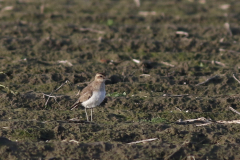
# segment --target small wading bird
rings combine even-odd
[[[80,95],[79,99],[75,102],[71,108],[72,111],[76,107],[81,104],[82,105],[85,107],[85,110],[87,121],[89,121],[87,112],[87,108],[91,109],[91,122],[93,118],[92,111],[93,113],[93,108],[101,104],[101,103],[104,99],[106,94],[105,87],[105,81],[110,79],[106,79],[106,75],[103,73],[97,73],[95,77],[95,80],[86,87],[84,88],[80,94]]]

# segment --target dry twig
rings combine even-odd
[[[220,65],[224,67],[227,66],[223,63],[218,61],[214,61],[216,65],[217,64]]]
[[[69,142],[73,142],[78,144],[79,143],[81,142],[74,140],[69,140]]]
[[[234,74],[233,73],[233,77],[239,84],[240,82],[237,78],[236,78]]]
[[[176,34],[179,35],[185,35],[187,38],[189,36],[188,32],[180,31],[176,31]]]
[[[163,97],[180,97],[189,96],[189,94],[177,95],[163,94]]]
[[[135,63],[139,64],[141,61],[136,59],[132,59]]]
[[[240,112],[239,112],[231,107],[229,107],[230,110],[240,115]]]
[[[190,143],[190,142],[191,141],[187,140],[183,142],[180,146],[175,149],[175,150],[171,155],[166,158],[167,159],[173,159],[173,157],[177,152],[178,154],[178,150],[179,152],[183,146]]]
[[[230,25],[227,21],[224,25],[225,30],[226,29],[230,36],[232,36],[233,35],[231,30]]]
[[[177,107],[174,107],[179,111],[183,111]]]
[[[220,124],[240,124],[240,120],[236,120],[228,121],[218,120],[220,121],[216,121],[215,123]],[[215,122],[210,122],[208,123],[207,123],[196,125],[197,126],[205,126],[213,123]]]
[[[212,122],[208,122],[210,123],[206,123],[195,125],[198,126],[204,126],[214,123]]]
[[[43,3],[40,7],[40,13],[43,14],[44,13],[45,5]]]
[[[239,52],[232,50],[228,50],[220,48],[219,51],[222,52],[226,51],[227,52],[232,53],[239,54],[240,52]]]
[[[223,4],[219,6],[220,9],[225,10],[230,9],[228,8],[232,5],[228,4]]]
[[[12,9],[15,7],[11,6],[8,6],[4,7],[1,11],[1,12],[6,11],[14,10]]]
[[[129,144],[135,144],[148,142],[153,141],[159,139],[157,138],[151,138],[153,139],[148,139],[134,142],[126,143]]]
[[[140,77],[149,77],[151,75],[147,74],[141,74]]]
[[[105,32],[103,31],[101,31],[89,28],[79,28],[80,31],[87,31],[101,34],[105,34]]]
[[[197,123],[207,123],[211,122],[211,120],[204,118],[206,117],[202,117],[200,118],[195,119],[183,120],[185,121],[181,120],[181,119],[176,122],[176,124],[182,124]]]
[[[240,120],[236,120],[226,121],[220,120],[215,122],[218,122],[216,123],[225,124],[232,124],[232,123],[236,124],[240,124]]]
[[[54,98],[56,102],[60,105],[57,101],[56,98],[58,96],[52,96],[53,93],[58,91],[59,89],[65,85],[65,84],[70,83],[67,79],[65,82],[60,85],[57,89],[52,91],[50,95],[44,94],[43,92],[43,96],[47,96],[48,98],[45,103],[45,105],[46,107],[50,98]]]
[[[202,118],[194,119],[192,119],[184,121],[180,121],[180,124],[183,122],[195,121],[199,119],[202,119],[203,117],[203,120],[204,124],[199,124],[195,126],[205,126],[213,123],[222,124],[240,124],[240,120],[235,120],[227,121],[221,120],[213,122],[214,121],[208,120],[206,120],[208,119],[204,120],[205,118],[203,116]],[[240,112],[237,111],[231,107],[229,107],[229,109],[236,113],[240,115]],[[179,123],[178,121],[177,123]]]
[[[165,62],[161,61],[162,64],[172,67],[176,67],[175,66],[167,62]]]
[[[140,7],[141,3],[140,4],[140,0],[134,0],[135,3],[137,7]]]
[[[60,106],[60,105],[57,100],[58,97],[61,98],[62,96],[54,96],[48,95],[43,93],[43,98],[45,98],[45,96],[49,98],[54,98],[55,102],[57,102],[58,105]]]
[[[68,66],[73,66],[73,64],[67,60],[62,60],[60,61],[59,59],[58,63],[65,64],[70,65]]]
[[[227,66],[223,63],[218,61],[212,60],[201,60],[201,62],[206,62],[214,64],[217,64],[224,67]]]
[[[61,98],[63,96],[54,96],[46,94],[43,93],[43,97],[44,99],[46,95],[46,97],[55,98],[59,98],[57,97]]]
[[[142,16],[152,16],[156,15],[156,12],[154,11],[139,11],[139,13],[138,14]]]
[[[205,81],[197,84],[195,86],[201,85],[206,83],[211,80],[217,77],[218,77],[218,75],[214,75],[216,76],[211,77]]]

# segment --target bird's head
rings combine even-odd
[[[95,77],[95,80],[99,82],[105,82],[106,80],[110,80],[106,78],[106,74],[102,73],[97,73]]]

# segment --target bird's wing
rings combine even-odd
[[[80,103],[78,100],[77,102],[76,102],[71,106],[71,110],[75,109]]]
[[[92,85],[88,85],[90,86],[85,87],[80,94],[80,96],[78,100],[72,105],[71,110],[72,110],[82,103],[83,102],[89,99],[92,95],[93,94],[92,89]]]
[[[87,100],[91,97],[93,93],[93,89],[92,85],[90,85],[88,86],[82,90],[81,94],[80,92],[80,97],[78,101],[81,102],[83,102]]]

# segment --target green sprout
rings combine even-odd
[[[121,93],[115,92],[111,93],[109,93],[105,96],[113,97],[117,97],[126,96],[126,92]]]
[[[112,19],[108,19],[107,21],[107,25],[110,26],[112,26],[114,22]]]

